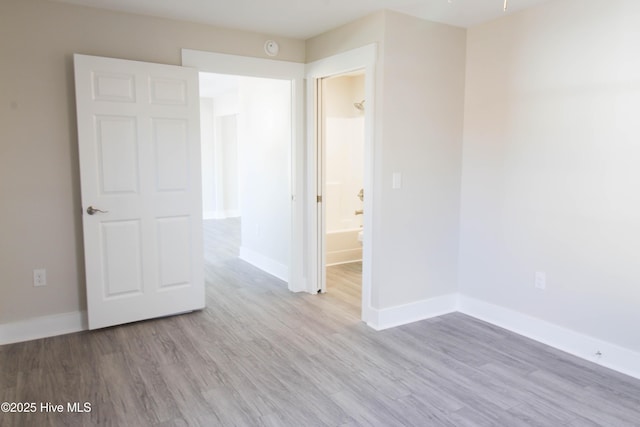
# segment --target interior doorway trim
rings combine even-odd
[[[307,64],[306,68],[307,90],[307,161],[306,165],[307,199],[307,216],[309,241],[307,248],[310,260],[307,291],[314,293],[321,289],[323,285],[324,257],[319,245],[323,240],[324,227],[317,208],[318,202],[317,196],[318,183],[318,133],[315,125],[317,116],[316,101],[318,81],[324,78],[364,69],[365,79],[365,97],[367,104],[365,111],[364,174],[364,185],[363,250],[361,319],[367,323],[372,317],[372,295],[373,291],[372,268],[374,209],[373,201],[377,196],[374,185],[374,152],[375,130],[374,121],[376,104],[375,100],[377,44],[374,43]]]
[[[241,56],[186,49],[182,49],[182,65],[186,67],[193,67],[203,72],[288,80],[292,82],[291,94],[292,116],[291,121],[292,125],[291,168],[291,216],[292,220],[291,229],[290,261],[288,283],[288,289],[295,292],[306,291],[307,287],[304,277],[304,218],[303,187],[305,162],[304,151],[305,138],[304,127],[304,78],[305,68],[304,64],[291,62]]]

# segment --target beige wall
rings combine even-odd
[[[386,12],[382,11],[370,15],[312,38],[306,41],[306,62],[308,63],[332,56],[333,55],[370,44],[375,42],[379,43],[383,41],[385,28]]]
[[[356,117],[362,117],[363,113],[354,107],[354,103],[360,102],[365,98],[364,89],[365,87],[364,74],[361,74],[353,76],[349,75],[345,76],[339,76],[323,80],[324,84],[324,91],[328,94],[323,101],[324,103],[324,112],[326,116],[333,117],[349,118]]]
[[[583,0],[555,1],[469,30],[468,37],[460,265],[460,292],[635,351],[640,351],[640,336],[636,330],[640,322],[640,166],[640,53],[640,2],[634,0],[587,1]],[[545,292],[534,288],[535,271],[546,272],[547,286]]]
[[[466,33],[464,29],[426,21],[394,12],[387,12],[385,25],[383,90],[382,111],[383,117],[382,142],[376,166],[376,184],[382,192],[376,206],[374,246],[374,287],[378,287],[378,308],[386,308],[456,292],[461,161],[464,97],[465,51]],[[402,172],[402,188],[398,190],[391,189],[393,172]]]
[[[0,297],[0,323],[53,314],[76,311],[85,308],[83,257],[73,79],[72,54],[79,53],[170,64],[181,64],[181,48],[187,48],[259,57],[264,57],[263,45],[268,36],[176,21],[116,13],[40,0],[1,0],[0,5]],[[279,59],[304,63],[305,45],[303,41],[276,38],[282,47]],[[32,272],[33,268],[47,268],[48,286],[41,288],[32,287]]]

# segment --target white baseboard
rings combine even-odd
[[[4,324],[0,324],[0,345],[33,340],[82,331],[88,329],[88,325],[86,312],[73,312],[34,318],[21,321]]]
[[[311,293],[308,288],[307,280],[302,278],[303,279],[298,279],[296,282],[294,278],[291,278],[291,279],[288,284],[288,289],[292,292],[297,293],[304,292]],[[317,292],[313,292],[314,295]]]
[[[457,304],[458,294],[450,294],[442,296],[436,297],[407,304],[383,309],[370,308],[370,315],[371,319],[366,323],[376,330],[382,330],[450,313],[455,312],[457,308]]]
[[[203,220],[218,219],[223,219],[239,217],[241,216],[240,210],[226,210],[224,211],[207,211],[203,213]]]
[[[362,248],[353,248],[355,249],[350,249],[335,251],[328,251],[326,254],[326,266],[332,266],[355,262],[362,261]]]
[[[288,267],[251,249],[245,247],[241,247],[239,253],[239,258],[272,275],[286,282],[289,280],[289,271]]]
[[[356,259],[349,260],[338,262],[330,263],[326,263],[326,267],[336,266],[354,263],[358,262],[362,262],[362,258],[358,258]]]
[[[234,218],[242,216],[240,210],[228,210],[224,211],[225,218]]]
[[[458,302],[459,312],[487,322],[581,358],[636,378],[640,378],[640,354],[625,348],[559,326],[509,309],[459,294]],[[598,351],[601,355],[597,356]]]
[[[382,330],[458,311],[576,356],[630,376],[640,379],[640,353],[618,346],[503,307],[460,294],[451,294],[403,305],[382,309],[370,309],[368,325],[377,330]],[[82,331],[88,329],[86,312],[82,311],[34,318],[0,325],[0,345],[33,340]],[[286,281],[288,276],[288,269],[281,264],[245,248],[241,248],[241,258],[259,268]],[[595,355],[599,351],[601,356]]]
[[[366,323],[375,330],[382,330],[454,312],[459,312],[503,328],[570,354],[633,377],[640,379],[640,353],[622,347],[593,337],[582,334],[525,314],[463,295],[456,293],[403,305],[382,309],[370,308],[370,318]]]

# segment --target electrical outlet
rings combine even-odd
[[[46,281],[46,269],[34,269],[33,272],[33,283],[34,287],[37,287],[46,286],[47,282]]]
[[[535,286],[537,289],[544,290],[546,289],[546,274],[543,272],[536,272],[535,275]]]

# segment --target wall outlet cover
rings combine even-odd
[[[33,272],[33,283],[34,287],[37,287],[46,286],[46,269],[34,269]]]

